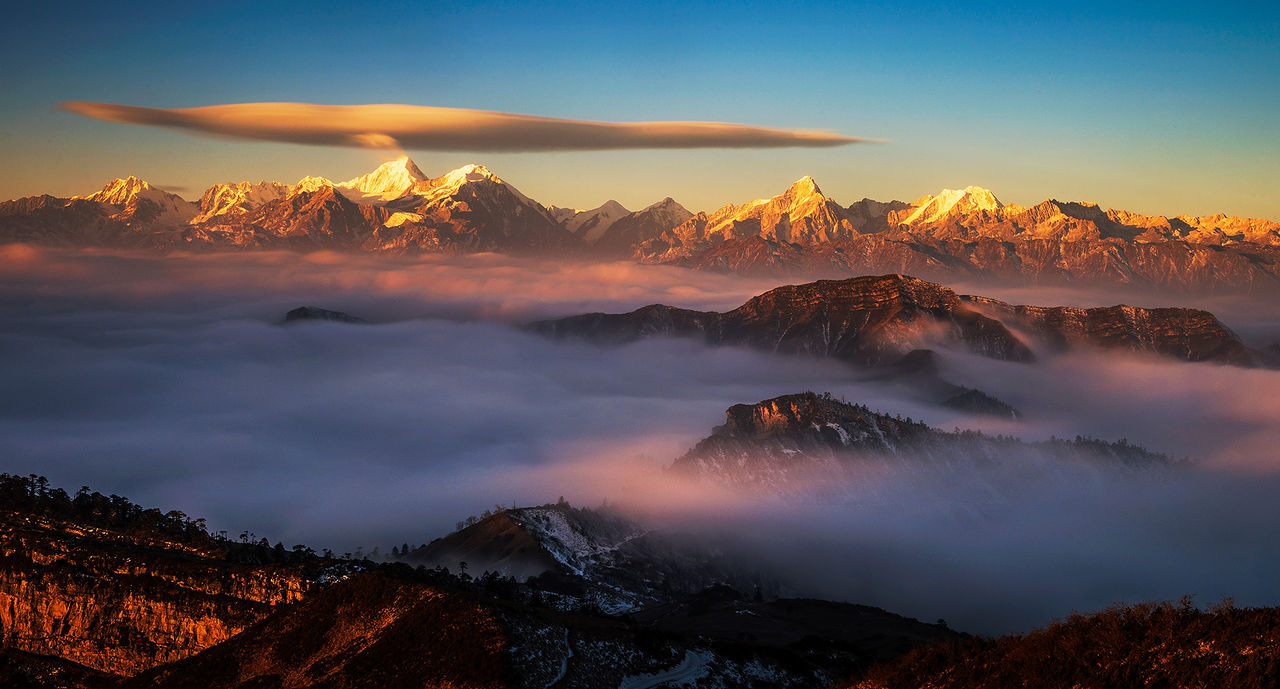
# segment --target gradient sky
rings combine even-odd
[[[591,208],[612,197],[636,209],[670,194],[694,211],[780,193],[793,179],[812,174],[826,193],[846,205],[864,197],[911,200],[945,187],[986,186],[1006,202],[1029,204],[1051,197],[1159,214],[1231,214],[1280,219],[1280,7],[1272,3],[1009,4],[737,3],[653,2],[609,9],[590,3],[387,3],[375,9],[351,3],[312,2],[269,7],[259,3],[223,2],[173,5],[32,3],[8,10],[0,31],[0,157],[0,197],[88,193],[113,177],[134,174],[194,199],[212,182],[268,179],[292,183],[308,173],[341,180],[363,173],[386,157],[386,152],[230,140],[96,121],[54,109],[60,101],[80,100],[169,108],[258,101],[440,105],[590,120],[714,120],[775,127],[825,129],[889,142],[831,149],[647,151],[498,154],[409,152],[428,175],[479,161],[542,203]]]

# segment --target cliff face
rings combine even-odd
[[[274,605],[298,600],[311,585],[312,578],[298,565],[237,565],[192,547],[139,541],[122,534],[41,517],[10,512],[0,516],[0,645],[24,651],[60,657],[111,674],[126,675],[191,655],[231,637],[268,613]]]
[[[1035,334],[1054,346],[1063,349],[1076,345],[1087,344],[1103,348],[1152,352],[1189,361],[1211,361],[1240,365],[1254,365],[1259,357],[1247,348],[1236,335],[1209,312],[1197,309],[1171,308],[1146,309],[1122,305],[1084,309],[1063,307],[1012,306],[998,301],[979,297],[964,298],[997,317]]]
[[[936,344],[957,345],[987,357],[1015,361],[1031,361],[1034,355],[1004,325],[967,307],[951,289],[906,276],[892,275],[779,287],[754,298],[722,317],[720,344],[740,344],[785,353],[837,358],[862,363],[887,364],[911,350]]]

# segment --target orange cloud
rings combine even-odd
[[[623,149],[702,148],[829,147],[869,141],[822,131],[779,129],[715,122],[647,122],[615,123],[560,119],[468,109],[390,104],[354,105],[326,105],[303,103],[248,103],[172,109],[163,109],[90,102],[64,102],[61,109],[104,121],[168,127],[238,138],[322,145],[449,151],[478,151],[501,152]]]

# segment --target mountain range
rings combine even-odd
[[[691,213],[670,197],[633,212],[612,200],[594,209],[561,208],[536,202],[481,165],[467,165],[432,179],[406,156],[388,162],[367,174],[342,182],[309,176],[292,185],[264,181],[220,184],[206,189],[198,202],[190,202],[134,177],[112,180],[96,193],[75,197],[34,196],[0,203],[0,242],[160,249],[327,249],[392,253],[492,251],[521,254],[554,254],[672,264],[698,269],[764,275],[846,275],[873,272],[902,272],[933,279],[982,277],[1027,283],[1102,283],[1208,291],[1273,292],[1280,288],[1280,222],[1230,216],[1152,216],[1085,203],[1050,199],[1030,207],[1003,204],[992,191],[973,186],[926,195],[913,202],[862,200],[846,206],[826,196],[812,178],[803,177],[778,196],[725,206],[713,212]]]

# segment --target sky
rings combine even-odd
[[[408,151],[429,175],[479,161],[533,198],[558,206],[595,207],[611,197],[634,209],[670,195],[694,211],[781,193],[792,180],[811,174],[827,194],[845,204],[864,198],[913,200],[946,187],[985,186],[1004,201],[1029,205],[1050,197],[1158,214],[1230,214],[1280,220],[1280,9],[1269,3],[982,3],[632,3],[621,8],[594,3],[281,3],[67,4],[30,2],[9,11],[0,32],[4,98],[0,105],[0,198],[89,193],[114,177],[132,174],[193,199],[214,182],[268,179],[291,183],[310,173],[340,180],[364,173],[387,157],[387,151],[237,140],[98,121],[56,109],[65,100],[166,108],[275,101],[350,105],[382,103],[452,107],[595,121],[695,120],[826,131],[884,142],[825,148],[515,153]]]

